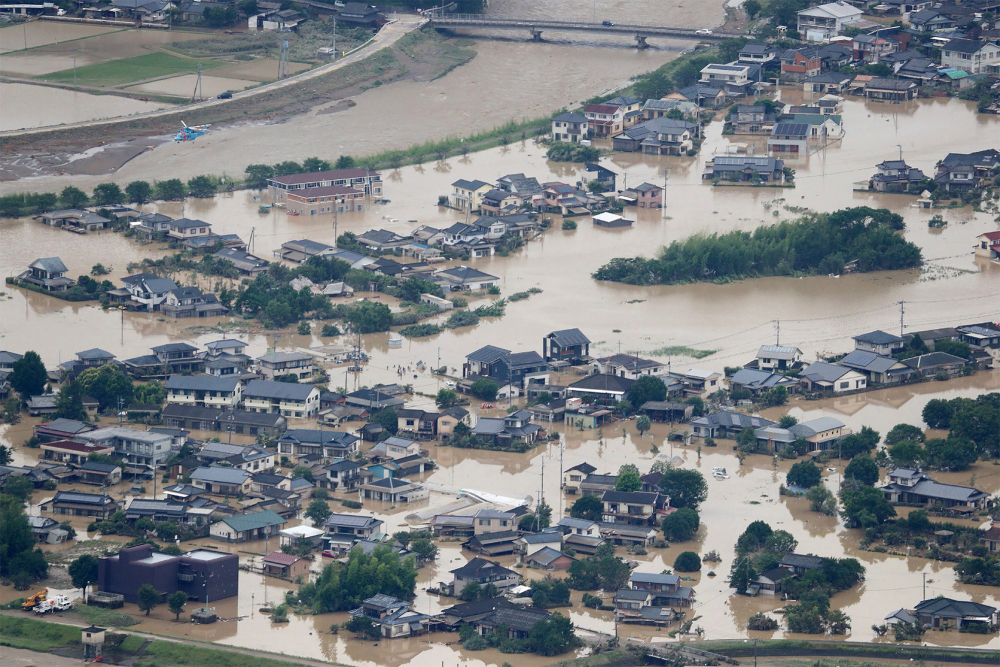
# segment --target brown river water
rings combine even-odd
[[[668,178],[666,211],[628,211],[634,227],[607,232],[580,218],[578,230],[564,233],[558,226],[509,257],[475,261],[473,266],[501,277],[504,295],[538,285],[544,292],[508,306],[505,317],[389,349],[386,334],[366,336],[361,342],[373,359],[351,386],[398,380],[391,368],[438,360],[458,370],[465,354],[487,343],[518,350],[539,349],[541,337],[550,330],[579,326],[595,343],[595,355],[620,350],[647,354],[677,344],[718,352],[700,361],[674,357],[672,364],[719,369],[748,361],[760,344],[775,342],[774,320],[780,320],[781,343],[800,346],[809,358],[819,352],[849,349],[851,335],[876,328],[899,329],[899,300],[905,300],[906,331],[997,318],[999,267],[974,261],[971,250],[976,234],[999,228],[993,214],[938,210],[950,224],[942,230],[928,231],[929,212],[910,208],[912,198],[851,192],[851,183],[868,178],[876,162],[899,155],[928,173],[948,151],[971,151],[998,145],[998,119],[974,114],[974,105],[956,100],[928,100],[890,107],[851,99],[845,105],[846,138],[790,165],[798,171],[795,190],[712,188],[699,180],[703,161],[730,142],[715,122],[698,158],[665,158],[620,154],[601,159],[631,184]],[[374,507],[392,531],[408,524],[407,516],[449,506],[461,487],[537,498],[541,489],[558,514],[574,499],[560,497],[558,469],[586,461],[609,472],[630,461],[647,470],[654,460],[653,446],[710,476],[712,466],[727,467],[732,479],[712,480],[696,541],[637,557],[641,571],[660,572],[683,550],[718,551],[724,560],[695,576],[697,622],[711,639],[784,634],[746,632],[747,617],[782,606],[776,599],[731,597],[724,580],[732,561],[734,537],[754,518],[791,531],[799,540],[799,552],[856,557],[868,568],[866,584],[832,599],[853,619],[852,641],[873,640],[870,626],[892,611],[918,602],[925,572],[928,595],[950,595],[998,605],[997,589],[959,584],[949,564],[857,550],[858,531],[845,530],[838,520],[810,512],[805,501],[777,496],[789,463],[750,456],[741,467],[728,442],[704,451],[664,443],[669,427],[658,425],[642,439],[628,422],[598,432],[561,429],[562,439],[523,454],[430,448],[440,468],[424,476],[439,491],[412,507]],[[586,61],[588,51],[545,44],[513,49],[507,41],[477,42],[478,58],[435,83],[404,82],[365,93],[349,111],[286,123],[283,143],[266,127],[218,132],[186,145],[162,147],[129,163],[115,180],[150,179],[242,168],[245,163],[356,151],[356,146],[406,145],[416,123],[426,118],[457,119],[467,127],[481,127],[495,108],[472,90],[474,69],[510,79],[532,77],[541,113],[563,104],[549,86],[572,91],[561,75],[585,76],[535,65],[546,52],[564,60],[572,52]],[[782,204],[830,210],[849,205],[885,206],[906,217],[907,237],[922,248],[929,265],[919,272],[793,279],[773,278],[731,284],[640,287],[595,282],[589,273],[612,257],[654,253],[659,246],[695,233],[748,229],[793,215]],[[274,602],[289,585],[243,573],[240,598],[217,604],[223,616],[242,619],[203,627],[172,623],[164,607],[135,628],[358,665],[543,665],[552,660],[462,650],[448,634],[372,644],[328,633],[329,624],[346,620],[343,614],[298,618],[278,627],[256,611],[265,598]],[[149,315],[106,313],[91,305],[70,304],[9,288],[0,302],[0,349],[37,349],[50,367],[96,345],[125,358],[144,353],[150,346],[180,339],[202,344],[219,336]],[[516,142],[503,148],[385,173],[387,205],[339,217],[340,232],[379,228],[408,231],[422,223],[443,227],[462,217],[435,204],[456,178],[492,180],[511,171],[571,183],[580,177],[580,165],[549,163],[534,142]],[[128,262],[162,255],[165,249],[109,233],[75,236],[25,219],[0,221],[0,275],[13,275],[36,257],[59,255],[75,276],[101,261],[120,278]],[[785,410],[801,418],[834,415],[855,429],[868,424],[884,433],[897,422],[920,424],[920,409],[933,397],[971,396],[1000,389],[1000,371],[942,383],[931,383],[815,402],[795,401]],[[255,253],[266,257],[284,241],[303,237],[332,242],[333,218],[258,214],[254,193],[240,192],[211,199],[146,206],[149,210],[204,219],[219,233],[255,234]],[[452,603],[425,592],[470,557],[453,543],[442,543],[438,561],[422,569],[415,608],[434,612]],[[606,49],[608,68],[622,67],[602,85],[613,86],[622,74],[650,69],[665,53],[631,54]],[[971,483],[992,494],[1000,491],[1000,468],[982,462],[965,473],[935,475],[944,482]],[[611,614],[582,608],[578,595],[568,612],[580,629],[613,633]],[[101,179],[55,177],[2,184],[2,192],[59,189],[69,182],[88,188]],[[941,645],[1000,646],[998,637],[932,632],[923,641]],[[29,463],[38,451],[20,448],[35,420],[0,429],[0,439],[17,447],[16,463]],[[403,378],[426,395],[442,386],[429,374],[415,371]],[[255,356],[275,344],[276,337],[255,331],[243,335]],[[380,112],[401,120],[373,136],[365,133],[378,103]],[[280,349],[332,341],[284,332],[277,340]],[[666,631],[622,626],[621,636],[665,639]],[[525,66],[515,77],[505,68],[491,69],[485,54]],[[246,558],[265,552],[265,544],[238,545]],[[317,136],[296,131],[334,118]],[[704,25],[718,23],[717,6],[705,7]],[[512,0],[509,16],[531,10],[523,0]],[[824,483],[836,491],[839,473],[827,472]],[[499,98],[537,99],[514,89]],[[452,132],[423,123],[433,136]],[[587,6],[565,4],[587,18]],[[409,94],[401,106],[392,88]]]

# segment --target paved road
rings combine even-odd
[[[184,638],[173,637],[148,633],[122,628],[115,631],[119,632],[134,635],[150,640],[160,640],[174,642],[202,648],[206,648],[285,662],[296,665],[306,665],[310,667],[328,667],[335,666],[347,667],[337,663],[303,658],[280,654],[241,648],[227,645]],[[83,628],[88,627],[90,623],[72,620],[63,615],[50,615],[41,620],[53,623]],[[0,614],[4,614],[17,617],[33,617],[33,614],[28,614],[19,610],[0,610]],[[0,662],[6,667],[6,659]],[[0,651],[6,650],[0,647]]]
[[[33,134],[66,129],[109,125],[141,119],[158,117],[221,105],[237,100],[248,98],[322,76],[344,67],[354,64],[380,50],[392,45],[405,35],[418,29],[428,22],[425,18],[402,14],[398,20],[383,27],[368,45],[337,61],[258,87],[235,93],[230,100],[222,100],[214,98],[183,106],[174,106],[160,110],[108,119],[104,119],[57,125],[6,131],[0,132],[0,137]]]

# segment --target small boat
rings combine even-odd
[[[423,361],[418,361],[416,364],[416,368],[421,371],[425,370],[426,369],[426,365]]]
[[[298,216],[299,214],[299,212],[295,211],[290,211],[289,210],[288,215],[293,216]]]
[[[403,338],[395,334],[389,336],[388,343],[389,347],[401,347],[403,343]]]
[[[496,405],[489,403],[485,403],[481,404],[480,409],[494,409]]]
[[[265,205],[260,205],[258,208],[258,213],[261,214],[265,214],[269,213],[272,207],[271,205]]]

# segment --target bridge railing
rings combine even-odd
[[[595,23],[584,21],[561,21],[545,19],[497,18],[481,14],[461,14],[455,13],[429,17],[432,23],[463,23],[473,25],[504,27],[533,27],[555,29],[564,28],[571,29],[594,30],[609,32],[630,32],[634,31],[667,32],[677,35],[686,35],[710,38],[725,38],[742,36],[734,33],[711,32],[706,34],[692,28],[683,28],[651,24],[617,23],[609,26],[602,23]]]

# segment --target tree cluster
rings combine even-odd
[[[639,285],[670,284],[694,281],[740,279],[753,277],[825,274],[841,274],[848,266],[860,272],[914,268],[922,264],[921,250],[898,233],[904,226],[902,217],[885,209],[854,207],[827,214],[811,214],[794,221],[784,221],[775,225],[758,227],[754,232],[736,231],[723,234],[697,235],[663,248],[655,258],[615,258],[594,272],[593,278]]]
[[[575,560],[568,569],[568,577],[566,581],[571,589],[587,591],[601,589],[608,591],[616,591],[625,585],[629,578],[630,572],[628,565],[621,558],[614,555],[614,546],[610,544],[602,544],[597,550],[593,556]]]
[[[414,598],[417,574],[415,559],[409,556],[402,558],[388,546],[379,546],[367,555],[359,547],[351,550],[346,563],[335,562],[326,565],[315,583],[307,583],[300,586],[297,596],[299,603],[312,608],[315,613],[321,613],[350,610],[360,605],[363,600],[380,593],[406,600]]]

